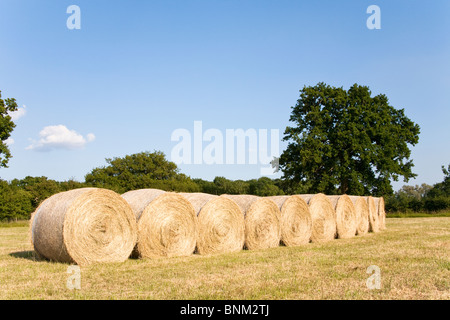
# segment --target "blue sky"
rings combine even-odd
[[[0,178],[8,180],[30,176],[45,176],[59,180],[74,178],[80,181],[94,168],[106,164],[105,159],[145,151],[161,150],[169,157],[177,142],[171,141],[172,132],[181,128],[194,133],[194,121],[202,121],[203,130],[214,128],[225,134],[227,129],[279,130],[281,137],[289,121],[290,113],[302,87],[322,82],[347,89],[354,83],[369,86],[373,94],[385,93],[394,107],[405,109],[406,115],[421,126],[420,142],[411,150],[418,178],[407,184],[434,183],[442,181],[441,166],[450,163],[450,131],[448,121],[450,117],[450,0],[418,1],[411,0],[383,1],[290,1],[238,0],[91,1],[79,0],[63,1],[1,0],[0,6],[0,88],[3,97],[14,97],[24,111],[18,115],[10,146],[13,156],[7,169],[0,169]],[[181,172],[195,178],[213,179],[216,175],[238,180],[261,177],[260,165],[232,165],[180,164]],[[378,5],[381,10],[381,30],[369,30],[366,25],[369,5]],[[66,11],[71,4],[81,8],[81,30],[68,30],[66,23],[70,15]],[[394,185],[395,190],[405,184],[402,180]],[[280,141],[280,152],[286,144]]]

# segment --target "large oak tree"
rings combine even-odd
[[[292,110],[290,120],[295,125],[286,127],[284,140],[289,142],[287,148],[280,157],[280,166],[285,178],[293,184],[309,185],[309,192],[322,192],[330,194],[342,193],[361,195],[384,195],[393,193],[391,180],[397,181],[401,175],[407,181],[417,175],[412,172],[413,163],[410,157],[410,146],[418,143],[420,128],[405,115],[404,110],[392,107],[384,94],[373,96],[368,87],[355,84],[348,90],[319,83],[315,86],[304,87],[300,92],[300,97]]]

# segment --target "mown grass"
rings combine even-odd
[[[438,212],[431,212],[433,213],[425,212],[397,212],[387,213],[387,217],[392,218],[413,218],[434,217],[450,217],[450,211],[442,211]]]
[[[0,221],[0,228],[4,228],[21,227],[27,227],[29,224],[29,220],[19,220],[15,221]]]
[[[387,219],[387,231],[343,240],[336,240],[323,244],[310,244],[299,247],[284,247],[211,256],[194,256],[149,260],[130,259],[122,263],[81,267],[81,290],[69,290],[66,284],[70,275],[67,271],[69,265],[44,261],[35,261],[29,240],[27,227],[22,225],[0,229],[0,299],[192,299],[196,300],[217,299],[266,299],[270,300],[281,299],[450,299],[450,218],[438,217],[434,218],[409,218]],[[366,269],[372,265],[378,266],[381,271],[381,289],[367,289],[366,282],[369,276]]]

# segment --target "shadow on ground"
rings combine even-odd
[[[23,251],[13,252],[8,255],[15,258],[25,259],[33,261],[41,261],[35,252],[36,251],[31,251],[27,250],[29,251]]]

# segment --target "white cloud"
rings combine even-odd
[[[45,127],[41,130],[39,134],[40,138],[39,141],[35,141],[25,149],[29,150],[44,151],[49,151],[53,149],[78,149],[84,147],[88,142],[92,142],[95,138],[94,134],[90,133],[85,137],[73,130],[69,130],[66,126],[62,125],[58,125],[54,126],[49,126]]]
[[[89,133],[89,135],[88,133],[86,137],[87,141],[87,142],[91,142],[95,140],[95,135],[91,133]]]
[[[13,112],[8,113],[13,121],[15,121],[24,116],[25,116],[26,112],[26,106],[24,105],[23,104],[22,108],[18,108],[18,110]]]
[[[7,145],[5,146],[10,146],[14,144],[15,140],[14,142],[14,139],[10,138],[7,139],[3,142]]]

